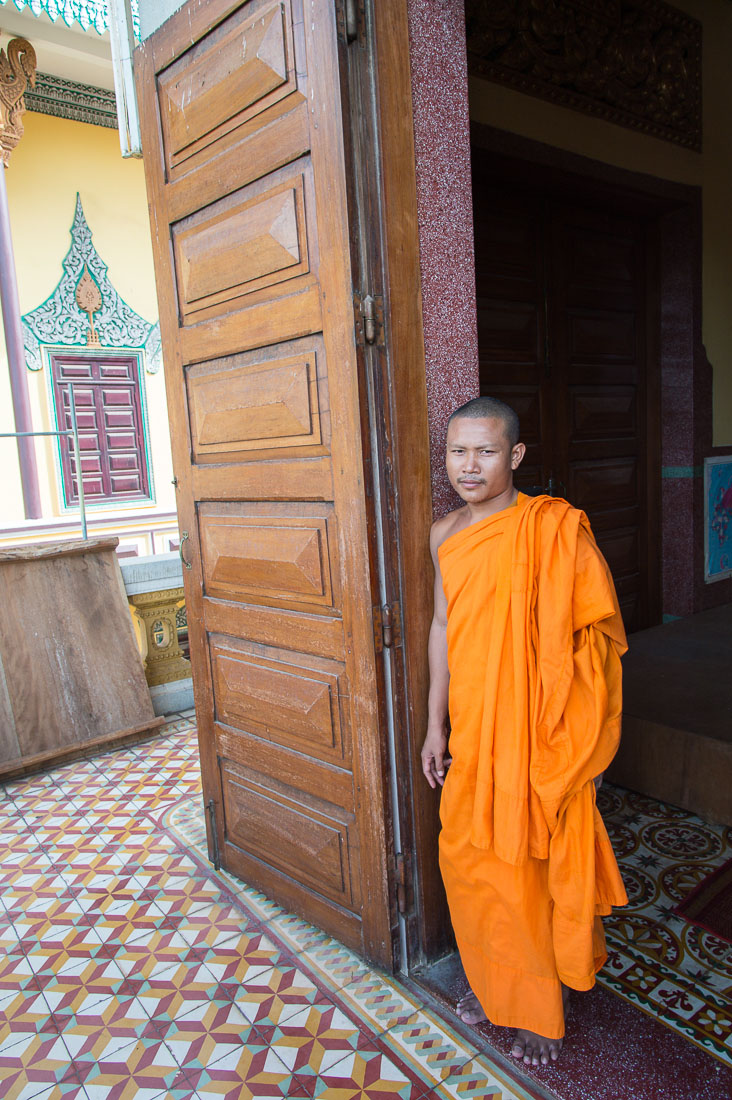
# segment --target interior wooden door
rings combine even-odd
[[[505,399],[519,413],[527,454],[516,481],[522,488],[559,494],[586,511],[613,573],[627,629],[633,630],[654,624],[657,616],[659,573],[651,553],[653,514],[649,469],[647,314],[647,230],[643,218],[590,201],[564,201],[559,195],[532,187],[485,181],[479,167],[474,181],[477,297],[481,392]]]
[[[644,224],[634,216],[556,202],[551,207],[548,229],[550,317],[550,349],[554,387],[556,435],[552,463],[561,482],[559,493],[588,514],[599,545],[611,569],[627,630],[653,625],[653,587],[658,581],[659,570],[649,568],[648,544],[651,515],[647,478],[646,370],[646,233]]]
[[[141,47],[136,58],[165,364],[181,522],[191,651],[206,803],[216,811],[209,848],[227,868],[378,962],[391,966],[392,952],[386,838],[388,823],[383,739],[379,727],[364,461],[354,328],[353,281],[349,252],[348,175],[340,85],[342,43],[334,0],[286,0],[210,0],[203,5],[188,3]]]

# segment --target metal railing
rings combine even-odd
[[[69,406],[73,428],[64,430],[33,432],[20,432],[0,433],[0,438],[49,437],[73,436],[77,467],[77,480],[82,537],[85,541],[88,536],[86,516],[81,454],[75,405],[72,399]]]

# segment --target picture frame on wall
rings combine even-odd
[[[704,461],[705,582],[710,583],[732,577],[732,455],[707,458]]]

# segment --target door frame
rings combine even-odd
[[[399,622],[387,672],[382,680],[382,716],[389,706],[393,714],[392,769],[394,825],[389,841],[396,857],[396,897],[404,911],[402,957],[393,959],[395,968],[413,969],[445,952],[451,944],[448,911],[437,860],[439,804],[422,776],[420,752],[426,726],[429,679],[427,648],[432,615],[433,569],[429,549],[429,533],[433,517],[429,427],[422,305],[415,146],[414,138],[408,12],[401,0],[370,0],[358,6],[359,34],[368,27],[370,53],[351,44],[347,75],[352,106],[352,139],[357,170],[363,177],[362,209],[370,218],[359,243],[369,254],[367,265],[377,290],[378,322],[382,327],[383,342],[365,352],[362,408],[373,420],[364,430],[374,441],[374,509],[380,504],[379,522],[371,524],[373,536],[380,530],[380,548],[372,547],[372,560],[382,554],[388,601],[398,605]],[[375,114],[367,119],[357,106],[369,93]]]

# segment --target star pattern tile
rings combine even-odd
[[[24,777],[5,786],[0,809],[0,1096],[13,1100],[199,1100],[203,1098],[325,1100],[450,1100],[528,1100],[532,1092],[452,1028],[410,989],[370,967],[341,944],[208,861],[194,720],[189,714],[168,723],[156,740],[61,766],[46,775]],[[647,835],[637,860],[639,893],[645,889],[644,854],[699,837],[658,829]],[[648,988],[648,998],[667,1005],[668,981]],[[634,806],[636,832],[648,825],[647,807]],[[713,961],[697,949],[693,962],[715,976]],[[628,821],[618,820],[616,838],[630,846]],[[637,952],[627,951],[629,963],[638,966]]]

